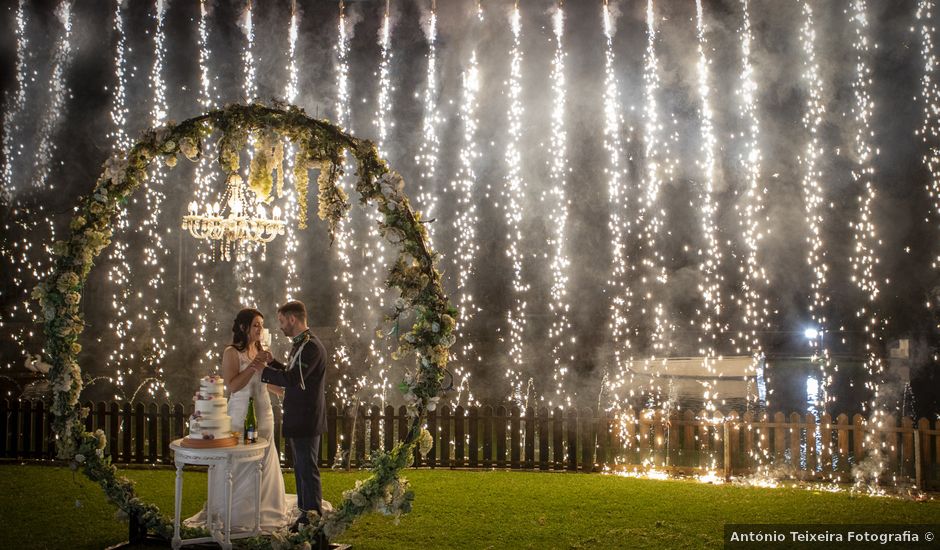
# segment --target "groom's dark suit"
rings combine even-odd
[[[326,351],[320,340],[308,330],[294,338],[287,366],[273,359],[262,372],[262,382],[285,387],[283,403],[283,433],[290,443],[293,451],[298,494],[298,506],[303,512],[315,510],[322,515],[321,503],[322,493],[319,470],[317,465],[321,435],[326,429],[325,383],[326,363]]]

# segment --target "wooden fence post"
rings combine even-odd
[[[819,459],[819,465],[824,477],[828,477],[833,472],[832,463],[832,419],[830,413],[823,413],[820,418],[819,428],[820,432],[820,439],[822,443],[821,453]]]
[[[483,410],[483,465],[486,469],[492,466],[493,458],[492,454],[494,413],[492,406],[485,406]]]
[[[577,445],[578,437],[577,429],[578,421],[577,409],[573,408],[569,408],[565,414],[567,438],[567,469],[570,471],[577,471],[578,467]]]
[[[799,413],[794,412],[790,414],[788,430],[789,436],[791,465],[793,466],[793,471],[798,472],[802,471],[801,457],[803,424],[803,419]]]
[[[696,455],[698,447],[696,437],[694,415],[691,409],[686,409],[683,414],[683,441],[682,448],[687,458],[683,462],[688,466],[693,465],[693,459]]]
[[[354,420],[355,428],[354,432],[355,460],[356,466],[360,468],[364,466],[365,458],[365,415],[362,406],[356,408],[356,416]],[[416,459],[415,466],[419,465]]]
[[[21,400],[20,404],[21,408],[21,413],[20,417],[22,422],[21,434],[22,440],[22,446],[20,447],[21,455],[24,458],[29,458],[31,454],[31,426],[32,404],[30,400]],[[87,421],[91,421],[88,417]]]
[[[109,409],[108,451],[113,462],[117,462],[120,457],[119,441],[120,411],[120,405],[116,402],[111,402]]]
[[[171,439],[170,436],[170,419],[169,404],[161,404],[160,411],[160,447],[161,461],[165,464],[170,464],[173,462],[169,447]]]
[[[439,439],[439,462],[442,467],[450,467],[450,436],[451,414],[449,405],[444,405],[441,409],[440,418]]]
[[[855,464],[859,463],[865,458],[864,453],[865,421],[863,417],[859,414],[854,414],[853,419],[854,452]],[[878,445],[880,436],[881,435],[873,432],[874,445]]]
[[[730,423],[730,419],[726,419],[722,424],[723,436],[723,468],[725,480],[730,481],[732,473],[731,456],[731,448]]]
[[[931,464],[930,457],[931,450],[930,447],[930,421],[926,418],[920,418],[917,425],[920,438],[915,443],[919,448],[919,452],[917,453],[915,467],[921,469],[919,476],[922,482],[917,487],[924,491],[922,468],[924,464]],[[936,459],[940,460],[940,454],[938,454]]]
[[[496,416],[494,422],[495,441],[496,453],[496,466],[499,468],[506,468],[506,446],[507,436],[506,432],[508,419],[507,418],[507,409],[503,406],[498,406],[496,410]]]
[[[581,451],[581,469],[585,472],[593,472],[595,468],[594,454],[595,448],[595,439],[593,427],[595,426],[596,421],[590,408],[583,408],[579,417],[579,443]]]
[[[553,468],[557,470],[564,469],[563,425],[563,412],[560,407],[556,407],[553,411],[552,417],[553,423],[552,457],[554,465]]]
[[[369,408],[370,443],[369,450],[370,456],[373,451],[380,449],[380,444],[383,438],[380,438],[380,416],[381,412],[378,406],[374,405]]]
[[[148,450],[148,460],[151,464],[156,462],[157,458],[158,443],[157,430],[157,407],[156,403],[150,403],[147,408],[146,421],[147,442]]]
[[[469,445],[467,450],[469,467],[474,468],[478,466],[479,450],[479,446],[478,433],[479,429],[478,412],[478,407],[473,407],[469,409],[468,422]]]
[[[530,469],[534,468],[535,464],[535,447],[536,425],[536,408],[531,407],[526,407],[525,414],[525,468]]]
[[[395,420],[395,410],[393,406],[387,405],[384,411],[383,423],[384,431],[384,439],[383,443],[385,451],[391,451],[397,441],[402,439],[401,435],[396,439],[395,429],[396,425]]]
[[[805,474],[808,479],[812,479],[816,477],[817,456],[817,426],[814,414],[807,413],[805,418],[806,434],[806,470]]]
[[[338,411],[336,405],[330,405],[326,411],[327,421],[327,429],[326,436],[327,452],[326,461],[328,467],[333,467],[336,463],[337,440],[338,426],[337,428],[338,416]],[[275,439],[279,444],[283,420],[275,425]]]
[[[731,447],[730,456],[730,465],[731,473],[733,476],[735,472],[743,463],[741,456],[742,452],[740,447],[741,441],[741,423],[737,412],[731,411],[728,417],[730,424],[729,435],[730,439],[726,439],[725,445]]]
[[[838,469],[841,475],[849,471],[850,439],[850,432],[848,416],[844,413],[837,415],[837,424],[838,456]]]
[[[8,449],[8,437],[10,430],[8,429],[9,421],[8,415],[10,410],[10,402],[6,399],[0,399],[0,457],[7,457]]]
[[[538,420],[539,430],[538,434],[539,440],[539,470],[547,470],[549,467],[549,445],[551,429],[550,416],[547,408],[541,406],[538,410]]]
[[[520,433],[522,425],[520,417],[520,408],[514,405],[510,410],[510,424],[509,428],[510,432],[509,436],[510,440],[510,467],[514,469],[520,468],[521,442],[521,435]]]
[[[885,415],[884,423],[885,427],[882,431],[885,441],[887,450],[889,471],[896,474],[899,463],[898,427],[895,415]],[[872,422],[871,430],[876,428]]]
[[[144,458],[145,432],[144,433],[145,419],[145,407],[143,403],[138,403],[134,408],[134,447],[135,451],[134,456],[134,462],[139,463],[144,463]]]
[[[902,461],[902,467],[904,472],[907,477],[913,477],[914,471],[915,456],[914,449],[915,430],[913,425],[913,421],[910,417],[904,416],[901,421]]]
[[[496,468],[506,468],[506,424],[508,421],[506,407],[501,405],[496,408],[496,419],[493,424],[496,440]]]
[[[454,415],[454,467],[465,467],[465,431],[466,416],[464,407],[458,405],[455,410]]]
[[[611,436],[611,424],[610,419],[606,411],[599,410],[596,420],[596,438],[597,442],[596,457],[596,462],[599,469],[603,470],[608,463],[608,455],[609,443]]]
[[[45,441],[43,437],[43,426],[45,418],[44,409],[44,404],[42,400],[36,400],[34,404],[32,424],[32,429],[33,433],[32,438],[35,448],[32,456],[37,459],[43,458],[45,447]]]
[[[427,423],[427,430],[431,436],[432,444],[430,449],[426,456],[426,465],[433,469],[436,467],[436,462],[438,447],[438,435],[437,411],[429,411],[426,417]]]

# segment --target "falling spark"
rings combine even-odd
[[[610,294],[610,340],[613,346],[613,375],[608,374],[602,391],[611,393],[612,403],[615,407],[622,401],[618,391],[625,386],[632,387],[632,380],[626,380],[626,375],[630,371],[628,357],[632,347],[629,319],[633,296],[629,278],[626,238],[632,230],[632,223],[626,212],[628,199],[624,182],[625,173],[621,161],[624,151],[621,135],[623,117],[620,106],[620,91],[616,72],[613,39],[615,31],[613,19],[606,1],[603,6],[603,18],[605,41],[605,73],[603,101],[605,118],[604,133],[604,146],[608,156],[605,172],[607,179],[609,214],[608,226],[611,236],[611,271],[607,284],[607,290]]]
[[[512,283],[513,295],[513,306],[508,312],[507,316],[510,335],[510,365],[505,374],[511,385],[511,400],[521,408],[525,405],[521,372],[524,365],[523,341],[526,324],[526,297],[529,287],[523,277],[523,254],[521,247],[522,202],[525,185],[521,172],[521,155],[519,147],[521,136],[523,110],[522,103],[521,66],[522,62],[521,37],[521,15],[517,5],[512,12],[510,22],[513,35],[513,44],[510,55],[510,77],[508,82],[510,103],[509,111],[507,115],[509,139],[506,151],[507,176],[505,194],[505,214],[509,232],[508,238],[509,246],[507,251],[512,263],[513,277]]]
[[[336,228],[334,249],[342,267],[339,276],[334,275],[334,280],[339,278],[338,293],[339,315],[337,330],[339,342],[335,349],[334,357],[339,379],[336,388],[338,402],[334,401],[334,405],[344,407],[352,404],[358,391],[358,384],[351,374],[352,362],[349,346],[358,337],[350,320],[351,298],[353,291],[353,280],[350,251],[355,249],[354,241],[355,233],[349,217],[340,220]],[[336,84],[337,92],[335,106],[337,125],[349,132],[351,120],[350,105],[348,88],[349,64],[349,40],[344,7],[344,3],[340,0],[339,7],[338,39],[334,48],[336,55]],[[342,187],[344,182],[339,180],[338,185]]]
[[[704,387],[705,410],[710,414],[715,411],[715,402],[718,398],[713,378],[716,374],[715,363],[717,359],[716,340],[721,328],[722,303],[720,270],[722,257],[718,242],[716,222],[717,210],[714,194],[717,143],[714,136],[713,117],[710,100],[710,62],[706,53],[707,47],[706,31],[701,0],[696,0],[696,24],[698,44],[698,91],[700,103],[699,115],[701,128],[701,136],[704,158],[701,163],[703,174],[703,189],[700,194],[702,232],[706,246],[705,255],[699,266],[703,280],[699,287],[703,300],[703,308],[699,312],[699,344],[705,347],[699,349],[706,372],[706,379],[702,382]]]
[[[379,35],[381,50],[380,64],[377,76],[379,81],[379,88],[374,123],[378,132],[377,150],[381,158],[388,157],[385,148],[389,134],[391,105],[390,97],[393,89],[390,78],[390,67],[392,56],[390,39],[391,35],[391,22],[389,12],[389,5],[387,0],[386,7]]]
[[[920,0],[916,13],[921,41],[921,53],[923,58],[924,72],[921,78],[921,96],[924,114],[921,128],[916,133],[928,145],[928,150],[922,159],[930,175],[927,188],[932,204],[931,215],[940,220],[940,86],[938,86],[937,65],[937,55],[934,48],[933,35],[935,28],[932,23],[933,19],[934,2],[930,0]],[[940,266],[940,255],[933,259],[932,265],[935,270]],[[932,306],[928,301],[928,307]]]
[[[647,45],[644,64],[644,107],[642,112],[645,168],[639,199],[639,218],[643,223],[640,234],[643,272],[640,280],[641,294],[643,301],[641,313],[648,319],[652,319],[652,327],[647,327],[648,335],[647,357],[642,368],[650,375],[649,400],[656,400],[661,392],[658,379],[661,369],[653,367],[659,356],[664,362],[671,347],[667,335],[668,325],[665,307],[661,301],[661,294],[668,280],[664,257],[659,247],[664,213],[658,202],[662,181],[662,157],[665,153],[661,136],[662,125],[660,119],[657,97],[660,87],[659,67],[656,49],[656,23],[653,1],[647,0]]]
[[[768,285],[766,274],[759,262],[761,240],[764,236],[760,221],[767,221],[764,212],[763,197],[766,191],[762,186],[761,177],[760,123],[757,113],[757,90],[752,63],[752,51],[753,35],[751,26],[748,0],[742,0],[743,24],[740,32],[741,40],[742,69],[740,94],[741,98],[741,117],[747,129],[745,151],[741,159],[747,177],[747,187],[741,220],[746,250],[742,292],[744,299],[743,331],[739,335],[747,341],[748,353],[752,359],[749,369],[752,375],[756,374],[763,354],[759,332],[767,327],[766,315],[767,305],[762,299],[761,290]]]
[[[439,142],[437,131],[440,121],[437,105],[438,97],[437,70],[437,54],[436,50],[437,30],[436,0],[432,0],[433,4],[428,23],[427,35],[428,47],[426,85],[423,96],[424,110],[422,126],[422,139],[419,149],[419,154],[415,157],[416,162],[421,169],[417,198],[417,202],[420,207],[422,219],[433,220],[435,215],[438,193],[435,188],[436,176],[439,148]],[[429,243],[433,247],[433,236],[434,223],[427,225]]]
[[[244,78],[243,83],[244,102],[251,103],[257,97],[256,69],[254,55],[254,46],[255,36],[253,18],[252,1],[248,0],[244,14],[243,29],[246,39],[242,57]],[[257,278],[253,263],[249,255],[255,247],[246,243],[238,243],[236,256],[235,271],[238,284],[238,295],[243,307],[256,307],[258,303],[254,287]],[[248,168],[251,164],[253,156],[254,137],[249,134],[246,172],[243,176],[243,181],[249,181]],[[248,211],[254,211],[257,206],[257,201],[254,193],[247,193]]]
[[[14,169],[14,158],[22,155],[24,146],[22,142],[18,144],[14,154],[14,136],[20,134],[19,119],[25,109],[29,82],[27,78],[27,61],[29,41],[26,32],[27,23],[25,6],[27,0],[20,0],[15,13],[16,58],[15,69],[16,91],[12,98],[5,105],[3,123],[2,150],[3,154],[2,185],[0,189],[0,197],[7,201],[11,201],[15,190]]]
[[[50,78],[50,104],[45,110],[39,131],[39,141],[35,152],[33,186],[37,188],[45,188],[51,169],[50,162],[56,150],[54,138],[55,130],[59,125],[64,114],[65,100],[71,97],[71,91],[68,87],[65,80],[65,73],[72,59],[71,39],[72,35],[72,2],[68,0],[63,0],[56,10],[56,16],[63,26],[64,31],[57,44],[53,59],[53,66]]]
[[[553,315],[552,325],[548,333],[554,367],[553,379],[555,383],[554,397],[547,400],[550,408],[557,406],[570,407],[572,403],[572,394],[565,389],[569,369],[574,360],[569,349],[571,342],[571,327],[568,319],[569,305],[567,298],[569,258],[567,254],[568,202],[566,191],[566,179],[569,171],[567,153],[567,137],[565,125],[566,86],[564,60],[566,56],[563,43],[564,29],[564,11],[560,4],[553,15],[553,28],[556,45],[552,66],[552,89],[554,102],[551,117],[551,151],[550,172],[552,207],[551,220],[552,232],[548,244],[552,254],[551,265],[552,280],[550,309]]]
[[[813,362],[818,365],[820,405],[821,412],[826,412],[831,402],[829,392],[832,382],[832,363],[828,347],[825,342],[829,321],[827,314],[829,299],[827,276],[828,268],[826,261],[827,251],[823,240],[824,206],[824,193],[822,187],[822,174],[818,163],[824,149],[819,139],[820,126],[825,114],[825,108],[822,101],[823,87],[816,58],[816,33],[813,22],[813,9],[807,1],[803,5],[804,20],[801,31],[803,55],[803,78],[808,94],[803,117],[803,126],[807,136],[807,140],[801,160],[803,171],[802,182],[804,206],[807,226],[807,262],[812,272],[809,296],[809,313],[818,336],[809,340],[813,350]]]
[[[381,49],[381,58],[378,74],[379,86],[374,123],[378,131],[377,148],[380,157],[387,158],[386,148],[391,120],[391,95],[394,90],[390,77],[390,69],[392,57],[391,42],[391,20],[389,12],[389,0],[386,0],[384,15],[379,37]],[[379,212],[371,212],[368,217],[368,238],[365,248],[366,256],[370,263],[368,270],[372,278],[365,295],[372,295],[366,300],[367,311],[384,309],[384,301],[385,287],[384,283],[385,259],[384,246],[378,230]],[[367,326],[366,332],[369,336],[369,356],[372,369],[376,372],[376,380],[372,383],[373,397],[378,399],[384,409],[388,397],[389,383],[389,367],[382,350],[383,344],[381,340],[373,331],[371,326]]]
[[[879,262],[875,249],[880,243],[877,237],[872,211],[872,205],[876,198],[873,160],[875,153],[869,141],[875,136],[871,124],[873,106],[869,90],[872,80],[869,62],[871,46],[869,42],[867,6],[865,0],[853,0],[850,18],[856,35],[852,45],[855,53],[855,78],[852,84],[855,102],[852,110],[855,122],[854,151],[857,161],[852,173],[853,179],[860,187],[858,219],[850,225],[853,229],[854,253],[850,258],[852,269],[852,280],[865,298],[855,315],[864,322],[867,358],[865,365],[867,373],[866,387],[872,392],[868,432],[865,438],[865,446],[877,453],[878,449],[873,449],[875,437],[872,430],[883,427],[885,413],[880,398],[880,383],[884,368],[878,351],[881,330],[876,303],[880,291],[874,272],[875,265]]]
[[[284,193],[286,205],[285,212],[286,225],[285,246],[286,252],[281,262],[286,268],[286,286],[285,297],[286,301],[298,299],[300,291],[296,261],[299,244],[295,223],[298,209],[297,198],[293,185],[294,151],[293,145],[286,143],[284,147],[284,153],[286,165],[284,180],[285,180]],[[292,10],[288,35],[289,39],[288,50],[288,79],[284,92],[285,98],[288,104],[293,104],[298,94],[299,78],[299,72],[296,54],[296,50],[299,26],[299,15],[296,8],[296,2],[292,2]]]
[[[120,208],[115,218],[112,245],[109,249],[109,258],[108,280],[112,287],[111,302],[113,320],[109,322],[109,329],[113,331],[116,344],[111,346],[107,359],[109,369],[117,372],[115,381],[120,392],[125,382],[122,364],[128,360],[125,338],[133,326],[133,319],[128,313],[127,307],[133,292],[131,281],[132,268],[128,258],[128,243],[126,239],[129,229],[128,208]],[[126,37],[123,13],[123,0],[114,0],[113,28],[117,35],[114,61],[115,79],[114,92],[112,98],[111,118],[114,128],[110,134],[113,154],[120,154],[131,146],[127,131],[128,115],[129,110],[126,103]]]
[[[467,328],[474,317],[480,310],[474,299],[471,281],[476,272],[476,259],[480,249],[477,239],[477,230],[479,222],[476,205],[477,177],[475,167],[480,154],[477,143],[478,120],[477,115],[480,76],[476,52],[472,51],[468,67],[462,76],[462,100],[459,112],[459,117],[463,130],[459,159],[460,163],[457,175],[452,185],[458,207],[454,222],[455,235],[454,239],[455,259],[457,275],[457,302],[460,314],[456,330],[457,341],[461,345],[456,354],[457,362],[454,372],[455,378],[461,379],[457,384],[458,394],[454,402],[459,404],[462,395],[466,392],[469,404],[473,402],[473,397],[469,390],[469,364],[479,362],[479,356],[472,343],[467,340]]]
[[[160,380],[148,387],[148,391],[153,398],[161,389],[168,398],[163,381],[163,369],[161,365],[166,357],[168,346],[166,340],[168,326],[170,322],[166,305],[161,303],[159,295],[165,284],[164,276],[168,250],[163,238],[166,231],[161,227],[160,218],[166,195],[163,189],[166,182],[166,171],[162,163],[155,163],[150,176],[146,181],[145,199],[146,215],[140,225],[139,230],[146,244],[143,248],[142,268],[147,282],[145,288],[136,293],[143,304],[143,312],[137,314],[137,326],[144,331],[147,342],[140,351],[141,362],[153,369],[153,375]],[[165,21],[166,5],[163,0],[157,0],[153,17],[156,27],[154,35],[154,59],[150,77],[150,84],[153,94],[150,123],[154,128],[167,123],[166,85],[163,74],[166,51]]]
[[[212,297],[215,281],[211,275],[213,260],[213,245],[209,243],[197,243],[198,249],[192,267],[195,291],[189,307],[189,313],[195,320],[193,331],[204,351],[199,358],[200,366],[216,369],[216,351],[208,344],[209,340],[220,332],[219,322],[210,322],[211,309],[215,302]],[[211,55],[208,43],[208,12],[205,0],[201,0],[198,27],[199,65],[199,106],[205,112],[215,108],[218,104],[209,68]],[[197,204],[210,204],[213,193],[213,172],[211,164],[214,153],[214,143],[208,140],[204,140],[202,155],[195,168],[195,187],[193,197]]]
[[[26,32],[27,25],[25,0],[20,0],[14,18],[17,47],[15,71],[16,81],[16,90],[13,96],[7,96],[4,105],[2,147],[3,161],[0,188],[0,201],[12,206],[16,189],[14,175],[14,161],[23,156],[24,144],[22,139],[14,145],[16,136],[23,137],[19,124],[20,118],[25,110],[29,84],[36,79],[27,79],[27,66],[29,41]],[[10,239],[0,239],[0,257],[4,262],[4,269],[13,275],[14,288],[21,288],[23,293],[23,312],[30,317],[25,325],[32,325],[37,319],[35,312],[30,316],[31,308],[28,289],[20,286],[35,269],[25,253],[30,247],[30,234],[34,231],[26,231],[27,238],[23,239],[22,243],[15,243]],[[16,219],[17,210],[13,211],[13,216],[4,224],[4,229],[8,231],[11,225],[37,224],[29,222],[32,218],[30,210],[20,207],[24,222]],[[10,330],[11,337],[24,356],[27,352],[25,343],[26,329]],[[9,315],[7,311],[0,312],[0,327],[4,326],[4,319],[14,320],[19,311],[15,301]],[[0,288],[0,297],[6,298],[3,294],[10,291]],[[6,362],[6,368],[11,369],[13,364]],[[17,250],[23,251],[17,259]]]

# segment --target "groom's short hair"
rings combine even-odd
[[[294,300],[287,302],[278,308],[278,313],[285,315],[291,315],[305,323],[307,320],[307,314],[305,306],[302,302]]]

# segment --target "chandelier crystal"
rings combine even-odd
[[[203,213],[200,215],[200,206],[195,200],[189,204],[189,214],[182,217],[182,229],[189,232],[194,238],[220,242],[220,248],[223,260],[231,260],[231,251],[235,249],[239,261],[244,259],[243,252],[248,244],[263,245],[270,242],[276,237],[285,233],[285,220],[281,219],[281,213],[279,207],[273,207],[272,218],[268,218],[263,204],[258,204],[254,217],[250,212],[250,205],[245,192],[241,176],[232,173],[228,178],[222,206],[217,202],[203,205]]]

